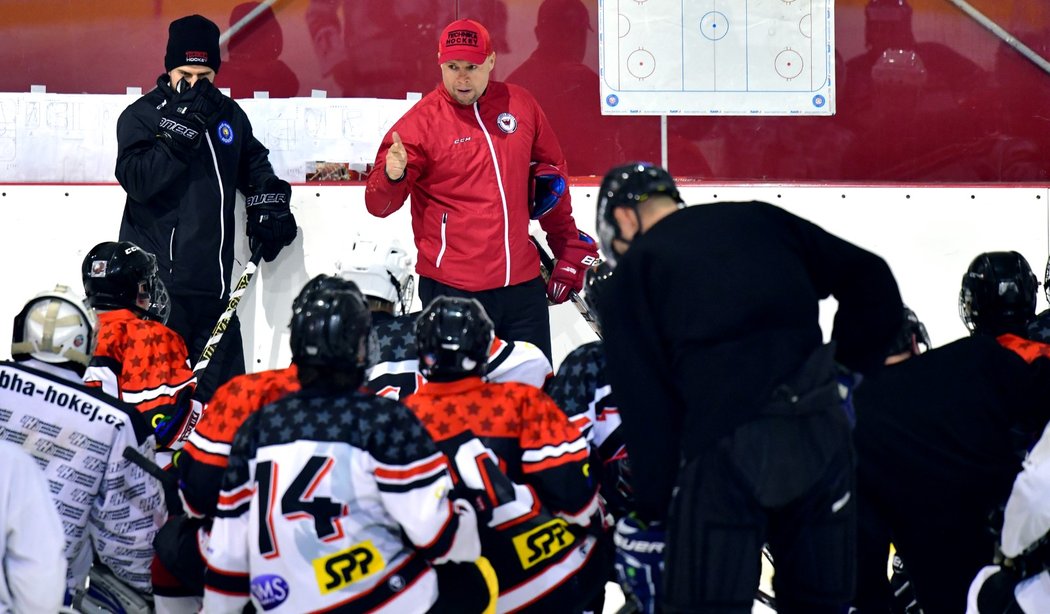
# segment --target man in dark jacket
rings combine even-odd
[[[616,385],[638,512],[646,521],[668,520],[662,602],[664,612],[750,612],[758,583],[760,550],[766,542],[776,560],[775,588],[778,612],[837,612],[852,594],[854,533],[853,456],[849,428],[836,383],[835,361],[863,374],[879,365],[898,329],[903,309],[895,280],[883,259],[775,206],[760,202],[708,204],[684,208],[675,183],[665,170],[642,162],[610,170],[598,192],[597,227],[604,256],[618,267],[600,307],[610,380]],[[818,301],[832,295],[838,300],[831,345],[824,345],[818,319]]]
[[[164,73],[157,78],[157,87],[126,108],[117,122],[118,155],[115,175],[128,195],[119,234],[121,241],[130,241],[157,256],[160,274],[171,295],[172,309],[168,325],[184,337],[191,357],[199,356],[228,300],[234,263],[235,202],[238,189],[247,196],[247,230],[253,252],[259,251],[268,262],[296,237],[296,223],[289,209],[291,187],[273,173],[266,148],[254,137],[249,119],[237,103],[223,95],[212,83],[221,64],[218,26],[198,14],[177,19],[170,24]],[[244,370],[239,323],[234,317],[226,331],[222,350],[212,357],[213,365],[198,384],[198,398],[206,401],[218,385]]]

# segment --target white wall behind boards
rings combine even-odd
[[[967,334],[956,313],[960,278],[973,257],[982,251],[1017,250],[1029,260],[1041,281],[1048,251],[1048,188],[1041,186],[1001,187],[925,187],[750,186],[709,184],[682,188],[687,203],[757,199],[776,204],[886,258],[898,280],[905,300],[925,323],[936,346]],[[0,184],[0,258],[4,291],[0,297],[0,356],[9,356],[11,320],[29,297],[62,282],[82,291],[79,266],[87,250],[102,240],[115,240],[125,196],[119,185],[48,185]],[[245,332],[245,353],[249,371],[287,365],[287,330],[291,300],[305,281],[318,273],[334,273],[356,233],[396,235],[413,252],[408,206],[387,219],[370,217],[363,204],[363,186],[324,186],[297,184],[293,186],[293,207],[301,234],[273,263],[263,263],[240,310]],[[573,348],[596,337],[569,304],[551,308],[555,363]],[[594,234],[595,186],[572,186],[574,215],[582,230]],[[825,332],[829,333],[833,304],[822,311]],[[243,237],[238,252],[246,259],[247,247]],[[1039,310],[1047,307],[1041,292]],[[243,236],[243,214],[238,231]]]

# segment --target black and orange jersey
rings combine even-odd
[[[1050,344],[1038,341],[1027,339],[1017,335],[1007,333],[997,337],[997,341],[1004,347],[1013,351],[1023,358],[1026,362],[1030,363],[1040,357],[1050,358]]]
[[[586,531],[597,508],[597,486],[589,474],[589,449],[585,438],[550,397],[537,388],[521,383],[489,383],[476,376],[448,383],[426,382],[415,394],[403,400],[420,419],[443,452],[453,461],[455,480],[467,489],[484,492],[492,509],[492,519],[481,527],[482,553],[492,564],[499,579],[500,594],[498,602],[499,611],[512,611],[527,607],[556,608],[557,604],[543,602],[543,597],[584,570],[593,571],[594,537]]]
[[[174,415],[181,415],[182,425],[157,445],[173,442],[172,447],[178,447],[192,429],[200,408],[199,403],[192,403],[189,398],[196,386],[196,379],[188,364],[188,351],[181,336],[163,324],[154,321],[142,319],[126,308],[99,313],[99,329],[97,347],[84,377],[85,384],[134,405],[154,429],[164,420]]]
[[[199,517],[210,517],[214,515],[221,486],[223,473],[227,466],[231,445],[237,430],[249,416],[264,406],[300,390],[297,368],[294,364],[286,368],[239,375],[218,388],[189,438],[177,463],[177,470],[180,477],[180,491],[187,514]]]

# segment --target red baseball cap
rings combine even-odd
[[[473,64],[482,64],[493,52],[489,34],[486,28],[476,21],[468,19],[459,19],[446,26],[442,32],[439,41],[439,64],[455,60],[467,61]]]

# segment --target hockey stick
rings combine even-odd
[[[178,514],[183,512],[182,502],[178,494],[179,486],[176,476],[166,471],[141,453],[133,447],[129,446],[123,450],[123,457],[159,481],[164,492],[165,503],[169,514]]]
[[[220,316],[213,329],[210,337],[193,369],[193,373],[199,382],[202,371],[206,369],[222,338],[240,302],[257,270],[262,257],[262,252],[261,248],[253,252],[238,281],[231,291],[229,302],[225,310]]]
[[[602,336],[599,323],[596,316],[592,311],[585,301],[577,292],[570,290],[569,294],[569,298],[580,314],[594,332],[600,339]],[[540,259],[541,267],[541,273],[545,281],[549,281],[550,276],[554,266],[554,259],[550,253],[542,245],[535,237],[530,235],[530,239],[536,247]]]

